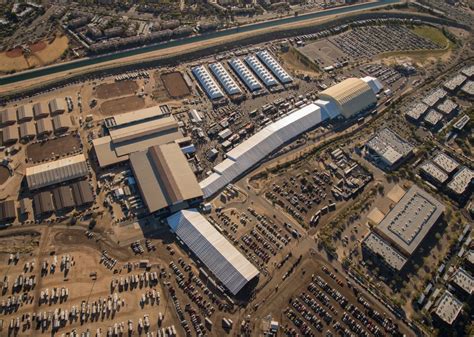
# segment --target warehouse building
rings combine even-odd
[[[451,78],[443,84],[443,88],[451,92],[454,92],[458,90],[467,79],[467,77],[461,74],[459,74]]]
[[[168,116],[170,114],[165,114],[159,106],[154,106],[147,108],[141,109],[130,112],[115,115],[104,119],[104,124],[109,130],[118,128],[122,128],[137,124],[155,120]]]
[[[56,188],[52,191],[53,195],[54,203],[56,209],[59,210],[69,209],[74,208],[75,204],[70,186],[61,186]]]
[[[459,108],[459,106],[454,102],[450,99],[446,99],[446,100],[437,106],[436,109],[448,118],[450,119],[452,117],[458,112]]]
[[[424,163],[420,166],[422,176],[423,176],[433,183],[437,185],[441,185],[445,183],[448,179],[449,178],[447,174],[432,162],[428,161]]]
[[[399,135],[387,128],[384,128],[378,132],[375,136],[368,141],[365,146],[367,150],[367,157],[384,170],[391,170],[396,168],[402,164],[412,154],[414,147],[409,143],[402,139]]]
[[[38,102],[33,105],[33,109],[34,117],[35,119],[39,119],[44,118],[49,116],[49,112],[48,111],[45,107],[43,103]]]
[[[409,258],[420,245],[429,232],[441,218],[446,207],[425,191],[414,185],[390,211],[375,229],[378,235],[387,241],[405,256]]]
[[[379,94],[383,89],[384,88],[383,85],[377,78],[369,76],[367,76],[362,78],[361,79],[361,80],[367,83],[375,94]]]
[[[15,111],[12,109],[8,109],[0,111],[0,124],[5,125],[10,125],[15,124],[17,120]]]
[[[430,107],[434,107],[442,100],[447,96],[447,92],[444,89],[438,88],[426,96],[422,101],[425,104]]]
[[[52,122],[53,120],[54,132],[58,134],[66,132],[72,127],[71,117],[69,115],[61,114],[62,115],[57,115],[53,117]]]
[[[231,67],[239,77],[245,84],[251,93],[252,92],[262,89],[262,85],[259,82],[255,76],[249,69],[240,59],[236,58],[229,60],[229,64]]]
[[[167,219],[170,228],[187,247],[233,295],[237,294],[250,282],[257,279],[259,272],[229,241],[206,220],[196,209],[180,211]]]
[[[292,82],[293,80],[292,78],[275,59],[269,52],[265,50],[266,51],[261,51],[256,54],[259,58],[272,72],[282,84],[287,84]]]
[[[13,200],[7,200],[0,202],[0,222],[11,221],[15,220],[17,215],[16,214],[16,208],[15,201]]]
[[[202,200],[203,195],[195,176],[190,167],[180,147],[175,143],[171,143],[151,147],[147,150],[133,153],[130,156],[130,163],[143,200],[147,207],[150,213],[166,214],[173,213],[179,210],[197,206]]]
[[[463,303],[458,299],[449,291],[445,291],[443,295],[440,298],[437,304],[436,308],[434,312],[437,317],[442,321],[448,325],[453,325],[457,318],[461,312],[463,307]]]
[[[320,99],[335,103],[342,115],[347,119],[376,106],[377,100],[376,93],[367,82],[359,78],[349,78],[323,91],[319,95]]]
[[[131,153],[145,150],[151,146],[164,144],[172,142],[182,138],[183,136],[179,129],[177,121],[171,116],[157,119],[145,120],[141,122],[132,123],[120,128],[115,127],[109,131],[110,135],[93,140],[93,144],[99,165],[101,168],[127,161]]]
[[[419,102],[414,105],[407,111],[405,115],[407,119],[413,122],[419,122],[420,120],[428,110],[429,108],[427,105],[421,102]]]
[[[83,153],[75,156],[65,158],[26,168],[26,172],[25,174],[28,186],[30,190],[40,189],[44,187],[61,183],[67,181],[86,176],[89,174],[88,164]]]
[[[17,142],[19,138],[19,130],[17,125],[11,125],[4,127],[2,130],[2,134],[3,144],[12,144]]]
[[[34,115],[33,116],[33,112],[32,105],[28,104],[26,105],[25,105],[18,107],[17,112],[17,118],[19,123],[32,120]]]
[[[51,119],[47,118],[41,118],[43,119],[39,119],[36,124],[37,132],[38,137],[46,136],[52,133],[53,131],[53,125]]]
[[[33,139],[36,135],[36,129],[35,125],[33,121],[29,121],[27,122],[21,123],[19,128],[20,134],[20,138],[25,141],[27,141]]]
[[[420,247],[423,241],[434,226],[441,218],[444,212],[445,208],[442,204],[425,191],[414,185],[405,194],[383,219],[365,239],[362,243],[362,249],[365,256],[375,257],[377,262],[382,262],[382,266],[388,266],[389,270],[398,272],[402,270],[416,250]]]
[[[50,113],[52,117],[53,116],[59,114],[63,114],[66,110],[66,105],[64,100],[61,100],[57,98],[53,98],[55,99],[50,100],[48,104]]]
[[[242,91],[234,80],[223,66],[221,63],[214,63],[209,65],[209,67],[219,82],[223,87],[229,96],[230,95],[237,95],[242,93]]]
[[[315,104],[310,104],[302,108],[293,112],[279,120],[269,125],[252,136],[237,146],[226,154],[227,159],[214,167],[214,173],[199,183],[206,199],[215,194],[238,177],[264,159],[280,147],[304,132],[321,124],[330,118]]]
[[[467,167],[462,167],[454,176],[452,180],[448,183],[447,187],[451,194],[452,194],[456,197],[467,197],[471,195],[473,185],[474,175],[474,171]]]
[[[373,258],[375,258],[384,265],[386,265],[389,269],[394,271],[398,271],[402,270],[406,263],[407,259],[389,244],[373,232],[370,232],[368,236],[363,240],[362,245],[362,251],[364,255],[369,255]]]
[[[254,55],[250,55],[245,57],[245,61],[252,70],[264,84],[267,87],[271,87],[277,85],[278,83],[274,77],[273,76]]]
[[[199,82],[201,86],[205,92],[211,100],[217,100],[223,97],[224,95],[222,91],[214,80],[211,76],[206,68],[202,65],[191,68],[192,72]]]
[[[444,153],[440,152],[433,158],[433,162],[438,166],[444,171],[450,175],[451,174],[459,167],[459,165],[455,160]]]
[[[49,214],[55,211],[54,204],[53,202],[51,193],[48,191],[44,191],[34,195],[33,200],[34,215],[37,217],[42,215]]]
[[[458,268],[458,270],[454,273],[452,277],[451,282],[463,295],[471,296],[474,292],[474,279],[466,270],[462,268]]]
[[[79,207],[83,206],[87,206],[93,203],[95,199],[91,185],[86,181],[84,179],[80,181],[72,184],[71,186],[75,203],[76,206]]]
[[[425,125],[431,128],[437,128],[441,126],[441,122],[443,119],[443,115],[435,110],[434,109],[430,109],[426,115],[424,119]]]

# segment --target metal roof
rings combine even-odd
[[[192,72],[197,79],[204,90],[211,100],[222,98],[224,95],[222,91],[215,81],[211,76],[206,68],[202,65],[192,68]]]
[[[18,121],[31,120],[33,117],[33,112],[32,105],[28,104],[27,104],[17,108],[17,115]]]
[[[376,103],[377,99],[375,94],[369,85],[363,80],[359,78],[349,78],[323,91],[319,95],[322,100],[333,100],[339,107],[342,114],[346,119],[356,114],[365,109],[369,106]]]
[[[315,104],[310,104],[302,108],[293,112],[279,120],[269,125],[246,140],[227,153],[227,159],[213,168],[217,175],[211,175],[199,183],[206,198],[210,197],[246,171],[255,165],[281,146],[302,133],[320,124],[329,117],[322,113],[321,109]]]
[[[17,141],[19,137],[19,130],[17,125],[9,125],[11,126],[7,126],[2,129],[3,133],[2,135],[3,141],[4,143],[8,143]]]
[[[226,92],[230,95],[233,95],[242,93],[241,89],[240,88],[224,67],[221,63],[214,63],[209,65],[209,67],[219,82],[224,88]]]
[[[39,136],[40,135],[46,133],[51,133],[53,130],[53,125],[51,119],[47,118],[42,118],[44,119],[39,119],[36,124],[37,128],[37,132]]]
[[[50,100],[48,104],[51,115],[63,113],[66,109],[66,105],[64,100],[61,100],[57,98],[53,98],[55,99]]]
[[[196,178],[179,146],[174,143],[151,147],[146,151],[136,152],[130,155],[130,163],[143,199],[150,212],[155,212],[166,207],[177,204],[184,201],[202,197],[203,194],[197,182]]]
[[[239,77],[245,84],[250,91],[252,92],[257,90],[262,89],[262,85],[259,82],[255,76],[244,63],[240,59],[236,58],[235,58],[231,60],[230,59],[229,64]]]
[[[34,104],[33,105],[34,118],[42,118],[48,116],[49,114],[48,110],[45,108],[43,103],[39,102],[38,102]]]
[[[151,107],[134,111],[115,115],[111,117],[105,119],[106,126],[111,129],[116,128],[123,127],[132,124],[140,123],[151,120],[160,118],[164,115],[158,105]]]
[[[263,50],[265,51],[256,52],[258,53],[256,54],[259,58],[273,73],[278,79],[281,83],[286,84],[292,82],[293,80],[292,78],[275,59],[267,50]]]
[[[36,136],[36,129],[35,125],[33,121],[29,121],[21,124],[20,125],[20,137],[23,138],[33,137]]]
[[[62,115],[57,115],[53,117],[52,122],[53,120],[54,130],[57,132],[66,130],[72,127],[72,123],[71,118],[69,115],[61,114]]]
[[[1,202],[0,203],[0,221],[4,221],[9,220],[16,218],[16,212],[15,201],[13,200],[6,200]]]
[[[55,208],[59,210],[69,208],[71,208],[75,206],[75,204],[71,190],[72,189],[68,186],[61,186],[54,189],[53,190],[53,197],[55,205]]]
[[[26,177],[29,189],[36,189],[59,183],[81,177],[87,175],[89,171],[86,159],[83,153],[75,156],[65,158],[26,168]]]
[[[409,256],[415,251],[431,229],[442,215],[446,207],[425,191],[414,185],[391,210],[385,217],[379,225],[375,227],[377,233],[394,244],[401,252]]]
[[[265,86],[270,87],[278,84],[278,83],[271,73],[268,71],[258,59],[257,57],[253,55],[248,55],[250,56],[244,57],[245,61],[249,66],[257,75],[260,79],[265,85]]]
[[[171,229],[201,261],[230,292],[235,295],[250,281],[259,275],[258,271],[230,242],[207,221],[196,209],[191,210],[183,210],[171,216],[167,219]]]
[[[91,186],[87,181],[83,180],[80,181],[72,184],[71,186],[76,206],[80,206],[93,203],[94,201],[94,195]]]
[[[12,124],[16,122],[17,118],[15,111],[12,109],[8,109],[0,111],[0,123],[3,124]]]

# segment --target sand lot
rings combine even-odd
[[[101,104],[100,109],[101,113],[106,116],[110,116],[116,114],[118,114],[140,109],[145,107],[145,101],[143,98],[135,96],[129,96],[107,101]]]
[[[44,66],[52,63],[61,57],[61,56],[67,49],[69,45],[69,39],[65,36],[55,38],[51,43],[41,41],[30,46],[31,54],[29,57],[25,58],[22,54],[21,49],[16,49],[11,51],[0,53],[0,72],[20,71],[39,66]]]
[[[26,151],[26,157],[30,159],[34,162],[40,162],[51,158],[54,156],[61,156],[75,152],[79,150],[81,143],[80,138],[73,135],[67,135],[67,136],[54,139],[47,140],[43,142],[34,143],[27,146]]]
[[[138,85],[135,81],[131,81],[127,80],[128,81],[124,81],[109,83],[105,83],[97,86],[96,91],[96,97],[100,99],[107,99],[126,95],[130,95],[134,93],[138,89]]]

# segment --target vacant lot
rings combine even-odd
[[[36,143],[28,145],[26,149],[26,153],[27,157],[34,162],[38,162],[46,160],[51,159],[56,156],[62,156],[68,154],[73,153],[80,150],[81,144],[80,138],[76,136],[72,135],[67,135],[67,136],[54,139],[47,140],[43,142]]]
[[[179,72],[174,72],[161,75],[161,79],[168,93],[171,98],[177,98],[184,97],[190,94],[190,91],[181,73]]]
[[[123,81],[111,83],[105,83],[97,86],[96,91],[96,97],[102,99],[107,99],[127,95],[133,94],[138,88],[138,84],[134,81]]]
[[[10,172],[8,168],[2,165],[1,167],[0,165],[0,185],[6,182],[10,176]]]
[[[100,111],[101,109],[102,114],[107,115],[113,115],[127,112],[143,108],[145,107],[145,101],[143,98],[135,96],[129,96],[125,97],[111,100],[105,102],[101,104]]]

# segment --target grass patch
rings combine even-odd
[[[434,27],[428,26],[415,26],[412,30],[414,33],[435,43],[441,48],[446,49],[450,46],[450,41],[445,35],[442,31]]]

